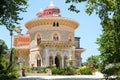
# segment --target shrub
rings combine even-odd
[[[67,75],[71,75],[75,74],[75,70],[71,65],[67,64],[65,67],[65,74]]]
[[[65,73],[64,69],[62,68],[58,68],[58,73],[56,74],[60,75],[64,75]]]
[[[45,68],[43,67],[38,67],[37,69],[38,73],[45,73]]]
[[[32,71],[32,67],[28,66],[22,64],[21,68],[22,67],[21,69],[25,69],[25,71],[29,73],[30,72]]]
[[[18,78],[13,74],[8,74],[10,75],[6,74],[1,74],[0,77],[0,79],[5,80],[12,80]]]
[[[92,73],[91,69],[89,67],[83,66],[84,67],[79,67],[76,71],[77,74],[87,75],[91,75]]]
[[[115,66],[109,66],[103,70],[103,73],[109,75],[107,76],[115,75],[119,75],[119,69],[120,71],[119,67]]]
[[[112,68],[107,68],[109,69],[105,69],[103,72],[103,73],[108,75],[109,76],[113,75],[114,69]]]
[[[58,74],[58,70],[55,66],[53,69],[52,67],[52,74],[56,74],[54,75]]]

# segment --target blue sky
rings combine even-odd
[[[86,51],[82,53],[83,62],[84,61],[89,57],[92,55],[96,55],[100,54],[98,50],[97,51],[98,45],[96,43],[96,38],[98,38],[101,33],[102,27],[101,29],[100,22],[100,21],[96,14],[92,14],[91,16],[87,15],[84,10],[85,10],[84,3],[82,5],[78,4],[74,4],[78,7],[77,8],[81,10],[81,12],[77,14],[78,13],[72,12],[71,13],[68,9],[68,8],[70,4],[65,4],[65,0],[52,0],[55,6],[59,7],[61,11],[61,16],[71,18],[76,21],[80,24],[78,28],[75,31],[75,36],[77,37],[81,37],[80,44],[81,47],[86,49]],[[29,7],[27,8],[27,12],[25,13],[21,13],[20,16],[24,18],[20,23],[18,26],[21,26],[23,30],[22,33],[26,33],[27,30],[24,25],[25,25],[26,22],[37,17],[36,14],[40,9],[41,8],[45,9],[50,4],[50,0],[29,0]],[[6,28],[2,26],[1,28],[0,26],[0,39],[3,39],[6,43],[10,49],[10,38],[11,38],[9,34],[9,32]],[[14,35],[16,34],[15,32]]]

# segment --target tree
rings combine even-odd
[[[120,19],[120,1],[118,0],[66,0],[66,3],[71,3],[71,5],[69,9],[71,11],[79,12],[80,10],[77,9],[73,3],[77,3],[86,2],[86,7],[85,12],[90,15],[94,12],[98,15],[101,20],[101,23],[100,23],[103,29],[102,34],[100,37],[99,39],[98,37],[97,43],[100,47],[99,49],[101,53],[102,58],[103,56],[103,61],[109,63],[119,63],[120,61],[120,57],[119,59],[120,53],[120,21],[119,23]]]
[[[13,26],[15,26],[15,25],[20,23],[18,21],[23,19],[20,17],[19,16],[20,12],[26,12],[27,4],[27,0],[1,0],[0,3],[0,25],[4,25],[9,31],[11,31]]]
[[[4,41],[0,39],[0,65],[2,61],[2,57],[6,54],[7,54],[8,47],[7,46]]]
[[[0,39],[0,53],[1,57],[2,55],[7,53],[7,50],[8,48],[4,41]]]
[[[26,12],[27,4],[27,0],[3,0],[1,1],[0,2],[0,25],[4,25],[10,32],[11,40],[11,46],[12,49],[12,40],[13,31],[20,32],[20,27],[16,27],[15,25],[20,23],[18,21],[23,19],[20,17],[19,16],[20,12]],[[12,66],[12,62],[13,48],[12,50],[11,48],[10,56],[10,62]],[[4,47],[3,48],[4,50]]]
[[[14,58],[15,60],[14,53],[15,55],[15,50],[13,47],[12,50],[9,50],[7,47],[7,46],[4,41],[0,39],[0,79],[7,80],[9,79],[12,80],[11,77],[15,77],[14,78],[19,76],[17,75],[19,75],[15,65],[15,61]],[[10,55],[10,56],[10,63],[6,57],[6,55]],[[11,55],[9,54],[13,54]]]
[[[5,54],[7,54],[8,50],[8,48],[4,41],[1,39],[0,40],[0,75],[3,71],[4,67],[6,63]]]

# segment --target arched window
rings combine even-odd
[[[58,22],[54,22],[53,25],[53,27],[59,27],[59,23]]]
[[[58,35],[56,34],[54,34],[53,39],[54,41],[58,41],[59,39]]]
[[[55,27],[55,21],[53,24],[53,27]]]
[[[39,33],[37,36],[37,45],[39,45],[41,41],[41,37]]]
[[[51,12],[48,13],[51,14]]]
[[[56,25],[58,28],[59,24],[58,21]]]

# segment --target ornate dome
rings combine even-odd
[[[52,17],[50,16],[57,17],[58,16],[59,18],[60,14],[60,9],[53,4],[53,2],[51,2],[50,5],[43,10],[40,10],[36,15],[39,17]]]

